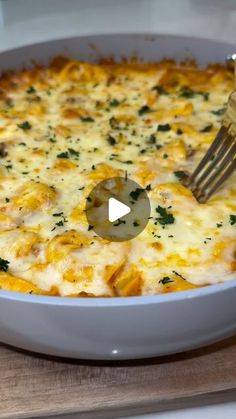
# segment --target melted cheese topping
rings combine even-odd
[[[199,204],[188,189],[182,185],[181,179],[196,166],[213,140],[220,126],[228,95],[233,88],[233,75],[222,66],[216,65],[203,70],[187,65],[178,65],[172,61],[164,61],[158,64],[110,64],[94,65],[58,58],[47,68],[36,67],[32,69],[4,75],[0,82],[0,288],[29,293],[68,296],[120,296],[153,294],[182,290],[229,280],[236,276],[236,239],[236,174],[205,204]],[[152,211],[150,220],[145,230],[132,241],[120,243],[108,242],[96,236],[88,227],[84,212],[87,196],[95,184],[103,179],[126,174],[148,190]]]

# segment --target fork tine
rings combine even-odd
[[[223,183],[234,171],[236,168],[236,159],[234,159],[226,170],[223,175],[216,183],[212,185],[212,188],[207,191],[208,192],[198,197],[199,202],[204,203]]]
[[[230,160],[232,160],[235,154],[236,150],[236,143],[234,143],[234,138],[229,136],[225,144],[222,148],[217,156],[209,166],[203,173],[199,180],[196,183],[196,190],[198,186],[199,187],[206,189],[211,182],[217,177],[219,173],[223,170]],[[213,173],[212,175],[210,174]],[[211,175],[210,177],[208,176]]]
[[[228,131],[228,130],[229,129],[224,126],[222,126],[219,131],[215,139],[209,148],[206,154],[200,162],[199,164],[191,176],[185,181],[186,186],[190,186],[190,184],[193,184],[198,175],[207,163],[212,157],[212,155],[217,149],[221,143]]]
[[[216,169],[214,173],[210,177],[204,185],[202,185],[202,188],[207,189],[207,188],[217,177],[220,174],[220,172],[221,174],[228,164],[228,163],[232,161],[234,156],[236,153],[236,144],[233,144],[233,145],[228,151],[225,155],[223,159],[220,163],[218,167],[216,167]]]
[[[215,156],[215,157],[205,170],[204,170],[202,174],[197,181],[195,181],[194,187],[197,188],[205,180],[215,167],[217,170],[217,165],[221,160],[223,156],[224,158],[225,153],[234,143],[234,139],[231,135],[227,135],[223,142],[222,143],[219,148],[219,150]]]

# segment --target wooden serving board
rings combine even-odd
[[[79,418],[113,418],[127,415],[193,406],[228,400],[236,400],[236,336],[206,348],[182,354],[146,360],[109,363],[64,360],[48,358],[18,351],[0,344],[0,419],[13,418],[45,417],[52,415],[59,416],[71,413],[77,413]]]

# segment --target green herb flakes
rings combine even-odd
[[[115,138],[113,136],[109,135],[106,140],[107,140],[108,143],[112,146],[114,146],[117,142]]]
[[[226,110],[226,108],[224,107],[222,108],[217,109],[219,110],[212,110],[211,113],[217,116],[223,116]]]
[[[30,86],[26,91],[28,94],[32,94],[36,93],[36,88],[35,90],[34,86]]]
[[[142,188],[136,188],[135,190],[130,192],[129,196],[134,200],[136,201],[138,200],[140,195],[144,192],[144,189]]]
[[[236,215],[230,215],[230,225],[235,225],[236,223]]]
[[[119,106],[120,102],[119,100],[118,102],[118,100],[114,98],[115,99],[110,100],[109,104],[111,107],[115,107]]]
[[[182,97],[187,98],[189,99],[194,97],[194,96],[198,93],[194,91],[188,86],[182,86],[179,92],[179,96]]]
[[[160,95],[168,95],[168,93],[166,89],[161,85],[157,85],[153,87],[152,90],[155,91]]]
[[[156,143],[156,139],[155,134],[151,134],[148,140],[148,143],[153,144],[155,144]]]
[[[166,123],[168,124],[159,124],[157,130],[157,131],[162,132],[167,132],[171,130],[171,128],[170,124]]]
[[[7,272],[8,270],[8,269],[10,262],[4,259],[0,258],[0,271],[2,271]]]
[[[147,105],[145,105],[141,107],[138,111],[138,115],[141,116],[151,112],[151,110],[149,106]]]
[[[57,158],[64,159],[69,159],[70,155],[69,157],[69,152],[67,151],[63,152],[62,152],[57,155]]]
[[[90,117],[81,117],[80,119],[81,121],[87,123],[96,121],[92,118]]]
[[[180,181],[186,178],[187,176],[187,174],[183,171],[175,171],[174,174]]]
[[[204,127],[204,128],[200,130],[200,132],[205,133],[210,132],[212,129],[213,125],[211,124],[208,125]]]
[[[172,283],[175,282],[168,277],[163,277],[160,281],[159,279],[159,283],[163,285],[170,284],[168,283]]]
[[[25,131],[27,131],[31,129],[32,128],[31,124],[27,121],[25,121],[22,123],[17,125],[19,128]]]
[[[75,150],[72,148],[68,148],[68,151],[66,151],[62,152],[57,155],[57,158],[65,159],[69,159],[71,157],[77,157],[77,159],[80,155],[80,152],[76,150]]]
[[[175,222],[175,218],[174,218],[173,214],[169,213],[166,208],[159,206],[156,208],[156,212],[158,212],[160,216],[156,219],[162,226],[170,224],[173,224]]]
[[[80,153],[80,152],[75,150],[72,148],[68,148],[68,152],[69,152],[71,156],[79,157]]]

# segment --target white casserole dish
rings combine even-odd
[[[130,359],[156,356],[184,351],[214,342],[236,332],[236,279],[222,284],[178,293],[141,297],[87,299],[37,296],[0,291],[0,341],[35,352],[59,356],[89,359]],[[51,56],[62,54],[93,62],[102,56],[129,57],[135,54],[147,61],[156,61],[166,56],[181,60],[188,58],[196,58],[199,63],[204,65],[208,62],[223,62],[227,55],[235,52],[234,46],[229,44],[199,39],[161,35],[104,35],[80,37],[47,42],[0,53],[0,70],[15,68],[30,64],[32,59],[45,64]]]

